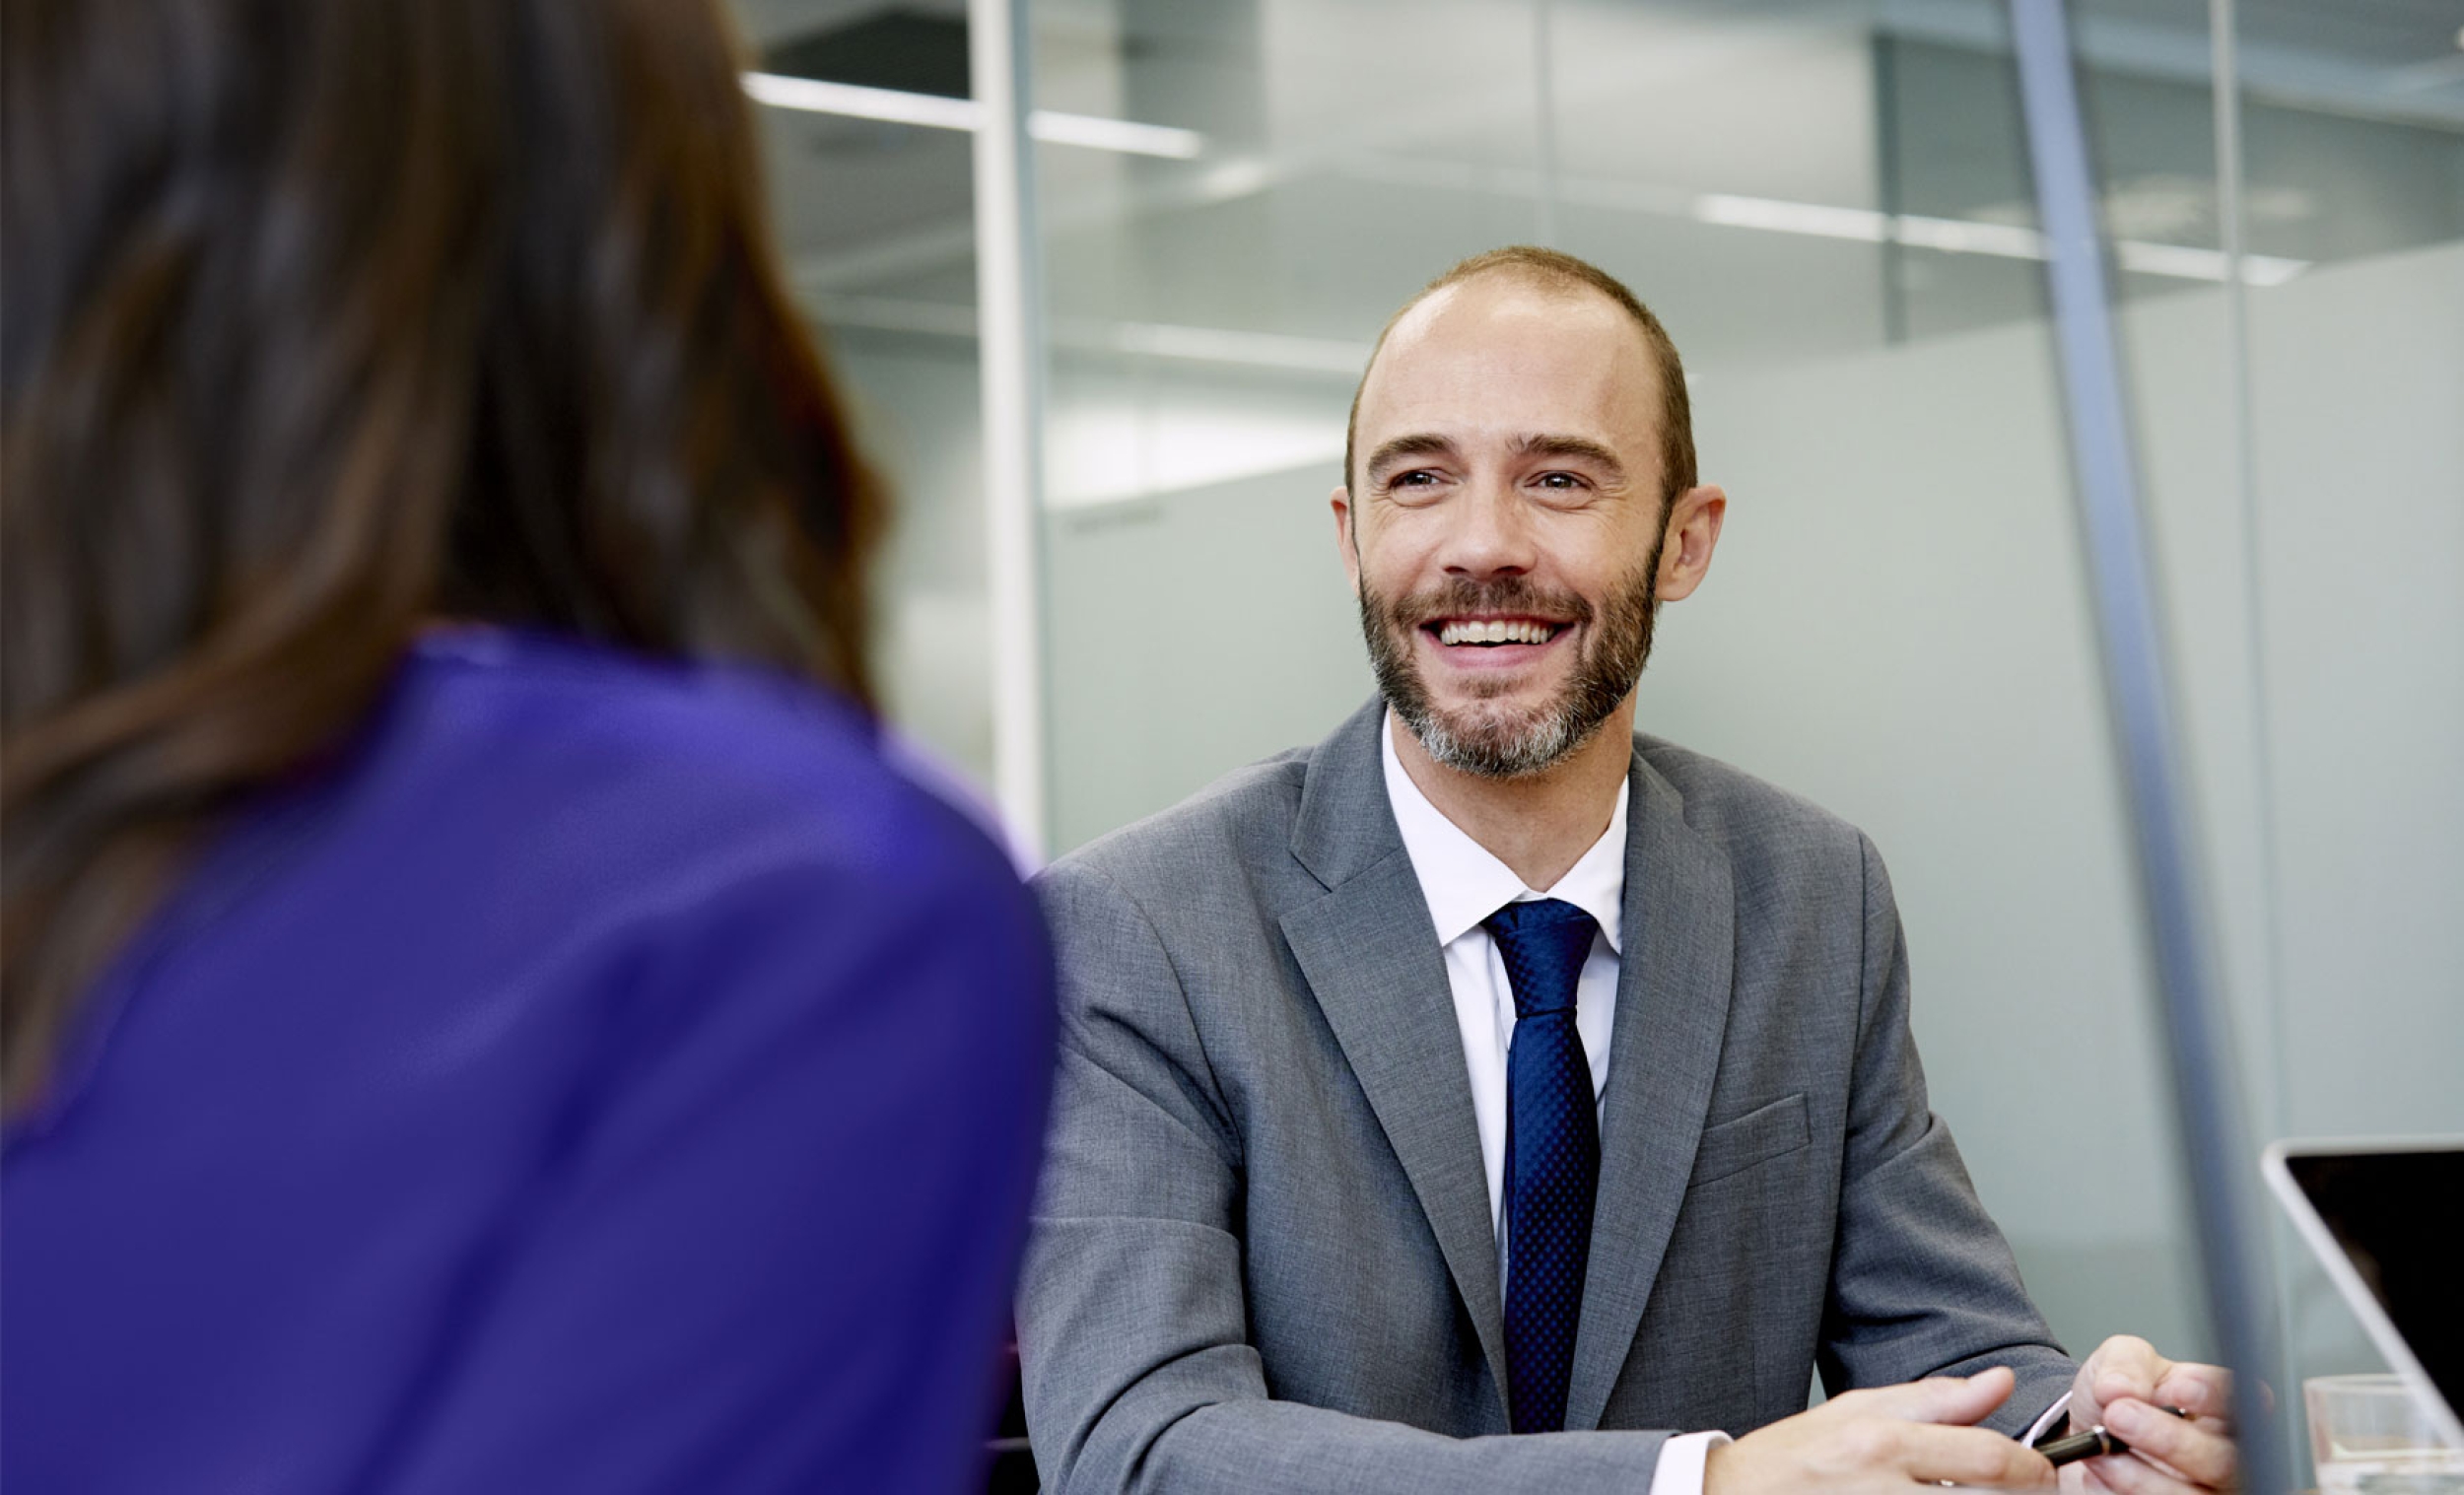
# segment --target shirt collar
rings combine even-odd
[[[1610,820],[1600,838],[1550,890],[1528,889],[1516,873],[1438,810],[1410,779],[1394,748],[1395,718],[1389,710],[1379,730],[1386,787],[1401,836],[1427,904],[1441,946],[1452,943],[1509,902],[1546,897],[1573,904],[1593,917],[1611,949],[1619,952],[1629,781],[1619,781]]]

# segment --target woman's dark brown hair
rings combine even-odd
[[[375,702],[414,634],[439,617],[525,622],[656,653],[759,659],[805,671],[867,703],[863,568],[881,507],[775,261],[733,39],[706,0],[0,0],[0,1035],[13,1104],[36,1090],[74,1005],[204,838],[235,808],[342,741]]]

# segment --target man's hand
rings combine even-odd
[[[1815,1408],[1772,1424],[1709,1452],[1704,1470],[1703,1495],[1798,1495],[1809,1490],[1841,1495],[1870,1491],[1903,1491],[1944,1481],[2007,1487],[2052,1486],[2056,1472],[2044,1459],[2018,1441],[1973,1425],[2011,1395],[2016,1379],[2009,1369],[1995,1368],[1968,1378],[1943,1378],[1846,1393]]]
[[[2088,1460],[2062,1470],[2064,1490],[2118,1495],[2188,1495],[2237,1488],[2237,1461],[2232,1442],[2228,1372],[2216,1366],[2166,1361],[2145,1340],[2125,1335],[2107,1339],[2083,1365],[2074,1383],[2068,1416],[2073,1431],[2102,1424],[2131,1447],[2131,1453]],[[2190,1414],[2177,1418],[2167,1408]]]

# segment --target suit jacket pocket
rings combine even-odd
[[[1806,1099],[1802,1092],[1763,1105],[1743,1116],[1706,1128],[1701,1135],[1688,1188],[1695,1187],[1745,1171],[1770,1159],[1807,1146],[1811,1139]]]

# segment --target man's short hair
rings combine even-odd
[[[1544,290],[1571,292],[1590,290],[1606,297],[1626,313],[1640,329],[1651,352],[1661,388],[1659,435],[1665,503],[1697,485],[1697,463],[1690,422],[1690,406],[1679,354],[1660,320],[1625,285],[1593,264],[1557,250],[1532,245],[1511,245],[1465,258],[1431,281],[1394,313],[1380,333],[1354,395],[1347,424],[1344,476],[1347,487],[1353,480],[1354,443],[1361,390],[1393,327],[1409,311],[1437,292],[1487,274],[1508,274]]]

